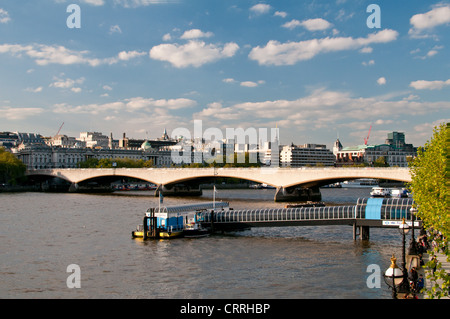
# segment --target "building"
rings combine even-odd
[[[0,132],[0,147],[3,147],[8,150],[9,149],[18,145],[19,137],[17,133],[9,132]]]
[[[98,148],[109,148],[110,144],[110,137],[106,136],[99,132],[82,132],[77,140],[84,142],[85,142],[86,146],[86,147],[91,148],[97,147]]]
[[[66,135],[56,135],[50,138],[48,138],[45,142],[46,144],[50,146],[56,146],[72,148],[79,148],[86,147],[86,142],[84,141],[79,140],[74,137],[69,137]]]
[[[388,137],[385,144],[369,145],[361,145],[351,146],[343,148],[338,139],[334,144],[333,151],[336,157],[336,165],[342,166],[367,163],[366,164],[372,165],[382,156],[387,164],[392,167],[408,167],[408,159],[416,157],[417,153],[417,149],[411,144],[405,144],[405,133],[393,132],[388,134]]]
[[[331,151],[325,147],[327,145],[317,144],[310,144],[296,145],[292,144],[283,147],[280,153],[280,167],[293,167],[316,166],[335,166],[335,157]]]
[[[145,161],[152,160],[156,167],[168,167],[172,164],[170,151],[165,151],[138,149],[128,149],[90,148],[84,147],[82,148],[58,147],[46,145],[45,143],[21,144],[17,147],[12,149],[12,152],[26,165],[27,169],[65,168],[77,168],[79,163],[92,158],[100,159],[124,159],[143,160]]]

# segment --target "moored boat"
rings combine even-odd
[[[389,189],[384,188],[380,187],[373,187],[370,193],[371,196],[374,197],[389,197],[390,195]]]
[[[187,205],[173,206],[161,206],[153,208],[149,208],[146,213],[142,225],[138,225],[137,229],[132,232],[132,237],[147,239],[151,238],[158,239],[166,239],[180,237],[186,237],[190,238],[205,237],[210,232],[202,227],[202,212],[221,211],[229,209],[229,204],[225,202],[212,202],[210,203],[203,203]]]

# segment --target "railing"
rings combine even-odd
[[[215,212],[214,217],[214,222],[221,223],[229,223],[264,222],[283,221],[287,222],[292,221],[319,220],[346,219],[351,219],[360,218],[359,216],[355,216],[355,206],[330,206],[326,207],[316,207],[294,208],[266,209],[244,210],[232,210]],[[204,222],[211,222],[211,213],[203,213],[203,218]]]
[[[364,198],[357,201],[357,205],[347,206],[304,207],[300,208],[259,209],[247,210],[232,210],[218,211],[214,213],[214,223],[246,223],[269,222],[285,222],[329,220],[340,220],[371,219],[366,215],[369,199]],[[380,199],[378,208],[379,216],[378,220],[400,220],[404,217],[407,221],[411,219],[411,208],[414,201],[410,198]],[[211,212],[201,212],[202,221],[207,223],[211,221]]]

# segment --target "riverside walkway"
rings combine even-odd
[[[450,262],[448,261],[447,260],[447,256],[441,253],[435,253],[437,261],[442,264],[441,265],[441,269],[445,270],[445,271],[448,275],[450,272]],[[432,285],[434,285],[434,282],[426,277],[432,272],[428,270],[424,271],[425,282],[425,286],[427,290],[431,289]],[[423,255],[424,262],[426,263],[430,261],[431,260],[431,256],[427,253]],[[436,282],[440,287],[442,285],[442,281],[440,280]],[[440,299],[450,299],[449,295],[448,297],[443,297]],[[426,294],[423,298],[427,298]]]

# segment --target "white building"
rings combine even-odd
[[[335,166],[335,157],[331,151],[325,147],[327,145],[315,144],[311,144],[297,145],[291,144],[283,147],[280,153],[280,167],[293,167],[316,166],[320,165],[323,166]]]
[[[91,158],[102,159],[124,159],[126,158],[136,160],[152,160],[155,166],[160,167],[168,167],[172,164],[170,151],[149,151],[141,150],[111,149],[72,148],[58,147],[53,147],[43,144],[22,144],[18,147],[11,150],[27,167],[27,169],[65,168],[77,168],[79,163],[87,160]]]

